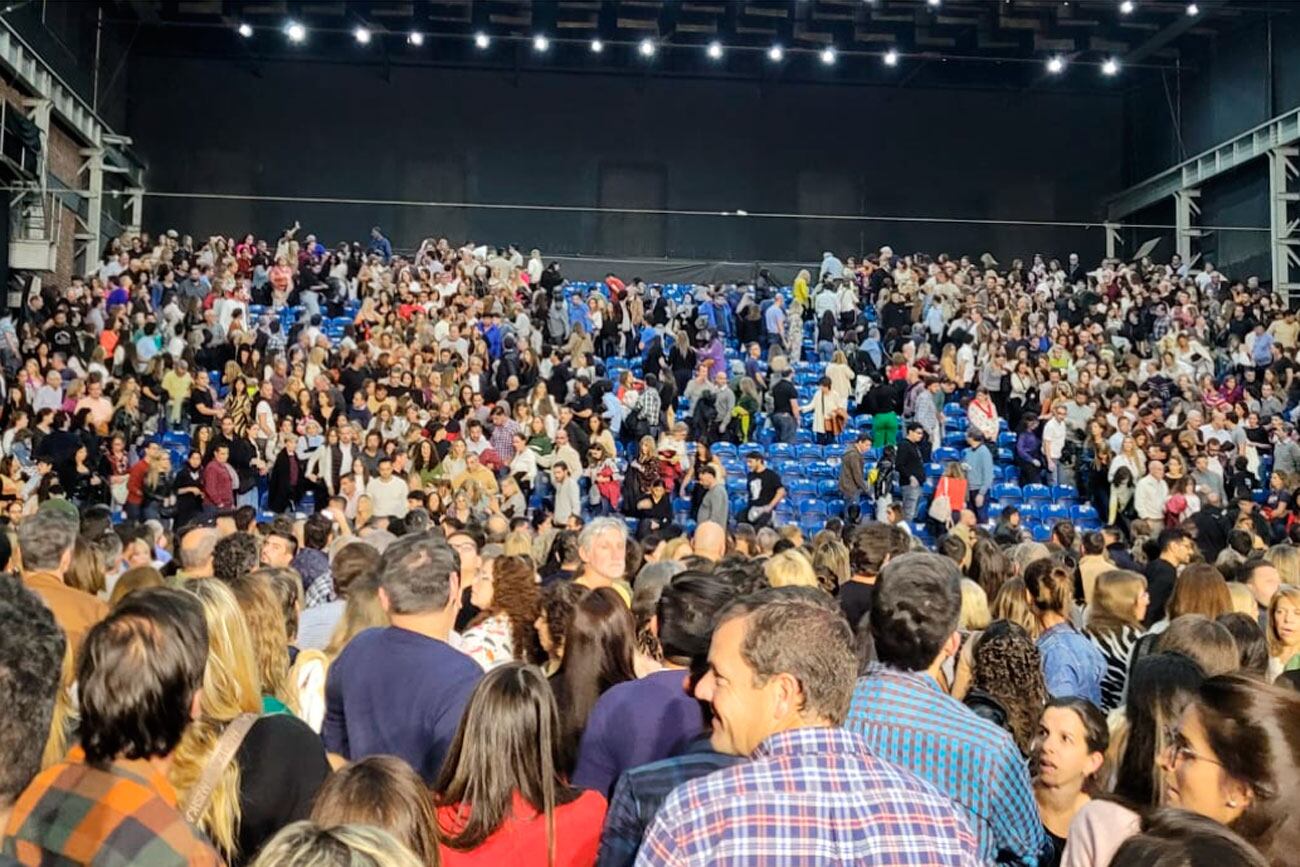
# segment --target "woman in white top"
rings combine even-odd
[[[824,375],[831,380],[832,391],[843,401],[847,402],[848,398],[853,394],[856,375],[848,364],[844,351],[836,350],[831,361],[825,368]]]
[[[540,611],[540,591],[531,561],[517,555],[494,559],[491,568],[483,570],[483,576],[472,585],[471,602],[482,612],[461,635],[457,648],[487,670],[511,661],[529,661],[529,651],[536,643],[535,623]]]
[[[1134,480],[1142,478],[1145,474],[1146,458],[1137,447],[1134,438],[1130,436],[1124,436],[1119,452],[1111,460],[1108,471],[1108,481],[1113,481],[1117,472],[1121,468],[1128,468]]]
[[[819,443],[824,445],[832,443],[835,435],[828,424],[833,414],[839,410],[846,410],[846,402],[832,389],[832,380],[824,375],[819,384],[819,388],[807,405],[800,407],[803,412],[813,412],[813,429]]]

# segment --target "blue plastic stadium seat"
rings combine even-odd
[[[994,485],[991,490],[992,496],[999,501],[1009,501],[1014,502],[1023,500],[1024,496],[1023,492],[1018,485],[1002,483]]]
[[[1070,510],[1071,519],[1080,523],[1088,521],[1099,521],[1099,515],[1095,507],[1090,504],[1085,503],[1073,506]]]
[[[1046,542],[1050,540],[1051,536],[1051,528],[1042,524],[1033,524],[1029,529],[1034,540],[1038,542]]]
[[[1041,521],[1042,517],[1042,506],[1037,503],[1025,503],[1018,506],[1023,522],[1028,523]]]
[[[998,437],[997,444],[1001,447],[1014,447],[1017,440],[1015,433],[1005,432],[1001,432]]]
[[[1064,503],[1056,502],[1052,502],[1042,507],[1042,519],[1044,523],[1052,524],[1058,521],[1070,520],[1070,507]]]
[[[1067,500],[1073,500],[1078,498],[1078,492],[1076,487],[1071,485],[1057,485],[1052,488],[1053,498],[1058,501]]]
[[[817,496],[822,499],[826,499],[838,494],[838,480],[834,479],[823,479],[818,481],[817,486]]]
[[[927,478],[933,479],[941,476],[944,468],[943,464],[936,462],[932,462],[925,465]]]
[[[794,451],[795,458],[800,461],[819,461],[823,457],[822,452],[822,447],[814,444],[796,444]]]
[[[934,458],[936,462],[944,463],[952,461],[956,461],[960,459],[960,454],[956,449],[944,447],[934,450]]]
[[[768,449],[768,453],[769,459],[780,457],[791,457],[794,453],[794,448],[791,444],[783,443],[772,443]]]
[[[828,463],[824,461],[818,461],[814,463],[812,462],[803,465],[811,477],[818,479],[830,478],[838,475],[838,467],[833,467]]]
[[[1033,500],[1043,502],[1050,502],[1053,498],[1051,489],[1048,486],[1040,484],[1032,484],[1022,487],[1022,495],[1026,501]]]

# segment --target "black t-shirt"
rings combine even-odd
[[[841,585],[838,592],[840,605],[853,630],[857,633],[863,619],[870,610],[874,594],[874,585],[852,580]]]
[[[1176,579],[1177,571],[1174,566],[1162,558],[1158,558],[1148,564],[1144,574],[1147,579],[1150,602],[1144,625],[1150,626],[1162,619]]]
[[[239,853],[232,861],[232,866],[249,862],[266,842],[283,827],[295,821],[308,818],[316,795],[331,770],[320,738],[308,725],[292,715],[276,714],[262,717],[252,726],[237,752],[240,774],[241,819],[238,836]]]
[[[794,385],[787,379],[783,379],[772,386],[773,408],[773,413],[791,413],[791,403],[798,401],[798,392]]]
[[[760,472],[747,474],[747,489],[749,496],[748,506],[752,507],[769,505],[782,487],[780,476],[773,469],[766,468]]]

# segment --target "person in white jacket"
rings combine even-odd
[[[1134,506],[1139,518],[1163,523],[1166,502],[1169,496],[1169,489],[1164,477],[1164,466],[1162,462],[1152,460],[1148,466],[1148,473],[1137,482],[1134,495]]]

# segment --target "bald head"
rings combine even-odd
[[[726,545],[726,531],[722,526],[714,522],[705,522],[697,525],[692,542],[692,547],[695,554],[715,562],[719,560],[725,555]]]
[[[203,527],[192,530],[185,534],[181,542],[180,551],[181,564],[187,576],[192,578],[212,576],[212,561],[214,549],[219,536],[216,529]]]

